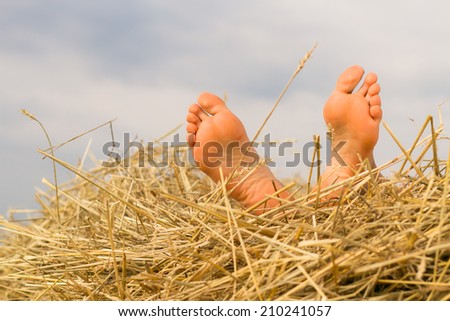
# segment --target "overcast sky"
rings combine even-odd
[[[411,142],[428,114],[437,115],[437,106],[450,96],[450,2],[445,0],[433,1],[304,1],[300,0],[282,1],[130,0],[124,1],[0,0],[0,111],[1,183],[0,214],[11,208],[35,208],[34,187],[46,188],[40,183],[42,176],[52,179],[51,162],[42,159],[35,149],[47,147],[45,137],[36,123],[27,119],[18,112],[25,107],[44,123],[55,145],[113,118],[117,141],[125,131],[149,142],[184,122],[186,109],[202,91],[211,91],[222,96],[227,93],[229,105],[247,126],[249,134],[253,135],[266,116],[299,61],[316,41],[318,46],[311,59],[295,81],[264,131],[276,140],[295,139],[301,142],[310,140],[313,134],[325,135],[321,111],[339,73],[352,64],[360,64],[368,71],[377,71],[380,80],[385,120],[407,147]],[[101,146],[109,140],[109,130],[105,128],[59,150],[57,156],[72,163],[81,158],[89,139],[93,139],[92,152],[101,156]],[[401,153],[383,128],[376,154],[380,164]],[[443,107],[445,123],[450,123],[450,107],[448,103]],[[71,176],[59,169],[61,181]],[[304,167],[288,173],[305,174]],[[282,175],[287,173],[282,167],[274,170]]]

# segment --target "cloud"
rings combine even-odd
[[[156,137],[184,121],[185,111],[201,91],[208,90],[221,95],[228,93],[230,105],[248,126],[249,132],[255,132],[304,54],[317,40],[320,46],[295,81],[267,127],[278,139],[293,138],[304,140],[319,132],[322,125],[320,109],[333,87],[336,78],[343,69],[355,63],[379,74],[386,120],[402,140],[409,142],[417,131],[418,124],[429,114],[436,114],[435,106],[449,96],[450,46],[448,42],[450,23],[446,16],[450,9],[450,4],[443,0],[426,3],[399,1],[356,2],[352,1],[327,2],[323,0],[311,2],[285,1],[164,1],[160,0],[98,1],[23,0],[0,2],[0,67],[0,133],[4,152],[9,155],[8,164],[14,164],[14,157],[30,157],[23,149],[32,151],[45,143],[37,128],[19,114],[18,109],[26,107],[44,122],[56,142],[65,140],[112,118],[119,117],[114,125],[118,133],[129,132],[145,139]],[[42,168],[30,159],[29,168],[20,180],[24,186],[37,185]],[[378,154],[381,159],[389,159],[396,148],[385,133],[381,137]],[[18,173],[13,175],[3,170],[4,182],[17,182]],[[66,151],[70,159],[83,152],[82,146]],[[5,199],[20,198],[20,192],[11,190]],[[444,107],[445,122],[450,123],[449,107]],[[101,133],[98,140],[107,139],[108,134]],[[413,124],[408,118],[417,120]]]

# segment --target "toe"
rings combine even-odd
[[[369,105],[371,106],[375,106],[377,105],[381,106],[381,99],[379,95],[375,95],[370,98]]]
[[[187,114],[186,121],[189,123],[195,124],[195,125],[199,126],[201,122],[201,119],[195,114],[190,112],[190,113]]]
[[[193,147],[195,144],[196,138],[196,134],[194,133],[188,133],[186,136],[186,140],[188,144],[188,146]]]
[[[380,96],[379,95],[375,95],[371,97],[369,101],[370,109],[369,107],[369,112],[373,119],[378,122],[381,121],[382,117],[381,100]]]
[[[349,94],[352,93],[360,81],[364,73],[364,71],[362,67],[358,66],[352,66],[343,72],[339,77],[337,81],[336,88],[336,90],[345,93]]]
[[[201,94],[198,98],[198,105],[208,113],[211,115],[214,115],[223,110],[226,110],[227,108],[223,100],[221,99],[217,96],[207,92]]]
[[[188,109],[189,113],[188,116],[189,114],[193,114],[201,121],[203,121],[209,118],[209,116],[200,106],[196,104],[192,104]]]
[[[380,105],[372,105],[374,106],[370,106],[369,113],[370,111],[370,114],[375,121],[380,122],[382,118],[382,110]]]
[[[192,147],[193,146],[194,146],[196,138],[196,134],[198,130],[198,126],[192,123],[188,123],[186,126],[187,135],[186,136],[186,141],[188,142],[188,146]]]
[[[376,83],[377,79],[377,78],[376,74],[373,73],[369,73],[366,77],[360,89],[358,90],[358,94],[365,96],[369,93],[369,89]]]
[[[379,94],[381,90],[381,89],[380,85],[377,83],[375,83],[369,87],[368,91],[368,95],[371,97]]]
[[[186,131],[189,133],[196,133],[198,130],[198,126],[192,123],[188,123],[186,126]]]

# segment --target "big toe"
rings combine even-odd
[[[211,115],[214,115],[223,110],[226,110],[227,108],[224,101],[222,99],[215,95],[207,92],[201,94],[198,98],[198,105],[205,111]]]
[[[340,92],[349,94],[353,92],[353,91],[361,80],[362,78],[364,73],[364,69],[360,66],[355,65],[355,66],[350,67],[343,72],[339,77],[336,84],[336,90]]]

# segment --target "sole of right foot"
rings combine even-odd
[[[336,152],[325,172],[322,176],[322,188],[339,181],[353,176],[359,168],[362,161],[368,160],[371,167],[376,167],[373,155],[373,151],[379,137],[379,128],[382,117],[380,91],[381,89],[376,74],[368,73],[362,82],[361,87],[357,88],[364,75],[364,70],[359,66],[353,66],[344,71],[338,79],[334,90],[324,107],[323,113],[324,119],[331,133],[332,147]]]

